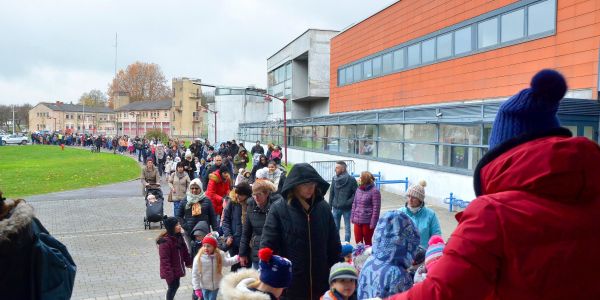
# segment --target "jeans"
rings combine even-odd
[[[176,216],[177,212],[178,211],[181,204],[181,200],[179,201],[174,201],[173,204],[173,216]]]
[[[252,268],[256,270],[260,269],[259,268],[259,262],[252,262]]]
[[[350,242],[351,234],[351,228],[350,224],[351,210],[341,210],[334,208],[333,207],[332,211],[334,219],[335,224],[338,231],[339,233],[340,227],[340,222],[343,215],[344,220],[345,238],[345,242]]]
[[[166,297],[167,300],[171,300],[174,299],[176,292],[179,287],[180,283],[180,278],[176,278],[172,283],[168,284],[168,287]]]
[[[202,289],[203,300],[215,300],[217,299],[218,289],[214,290],[212,290]]]

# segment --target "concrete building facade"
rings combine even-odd
[[[205,137],[207,132],[206,112],[201,108],[206,106],[206,101],[202,96],[201,86],[196,84],[201,80],[184,77],[180,78],[173,78],[172,83],[173,97],[171,111],[171,135],[178,137]]]
[[[213,104],[209,104],[209,109],[217,112],[217,137],[215,138],[214,129],[215,123],[214,114],[208,111],[208,136],[210,141],[220,142],[239,138],[238,137],[240,123],[264,121],[266,116],[270,102],[266,101],[262,93],[258,91],[250,90],[251,88],[220,87],[215,90],[215,100]]]
[[[329,71],[330,49],[330,39],[338,33],[338,31],[329,30],[309,29],[277,52],[267,59],[268,85],[267,89],[268,93],[273,95],[291,100],[287,104],[288,118],[302,118],[314,115],[323,115],[329,113],[329,92],[330,76]],[[283,119],[283,107],[280,101],[274,101],[269,107],[269,114],[271,119]]]

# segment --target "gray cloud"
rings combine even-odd
[[[217,1],[120,1],[116,0],[60,1],[7,1],[1,0],[0,26],[3,30],[0,51],[0,103],[36,103],[40,101],[76,101],[81,94],[95,88],[105,91],[114,73],[114,34],[119,33],[118,68],[123,68],[137,60],[159,64],[168,79],[183,76],[200,78],[206,82],[240,86],[252,84],[266,87],[266,58],[309,28],[332,29],[340,30],[364,18],[395,1],[319,1],[259,0]]]

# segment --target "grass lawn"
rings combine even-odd
[[[0,146],[0,187],[5,197],[15,198],[23,196],[76,189],[119,182],[139,178],[141,170],[137,162],[127,157],[110,153],[92,153],[88,150],[74,149],[66,146],[64,152],[57,146],[27,145],[29,146]]]

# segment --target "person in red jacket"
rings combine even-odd
[[[600,299],[600,286],[597,282],[600,258],[597,253],[600,245],[600,146],[584,137],[572,137],[569,130],[561,128],[556,115],[560,101],[566,93],[567,85],[562,75],[554,70],[543,70],[533,77],[531,87],[512,97],[502,104],[495,120],[489,142],[490,151],[480,161],[474,173],[474,186],[477,197],[464,212],[457,215],[459,224],[443,251],[443,255],[422,283],[416,284],[407,292],[393,296],[390,299]]]
[[[185,267],[191,268],[192,264],[192,260],[184,241],[181,231],[181,226],[178,222],[177,218],[173,217],[167,217],[163,222],[166,230],[159,235],[156,242],[158,244],[160,261],[160,277],[166,280],[168,286],[166,298],[167,300],[174,299],[177,290],[180,284],[180,278],[185,276]]]
[[[211,201],[218,217],[220,224],[220,217],[222,213],[223,209],[223,197],[229,194],[231,183],[231,177],[226,166],[222,165],[219,169],[209,175],[209,181],[206,193],[205,194]]]

